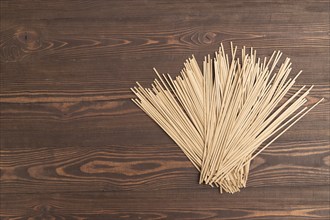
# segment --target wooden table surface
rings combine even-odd
[[[18,1],[1,1],[1,189],[0,219],[260,219],[329,219],[330,156],[329,151],[329,0],[305,1],[170,1]],[[293,72],[304,71],[296,84],[316,85],[308,99],[307,107],[324,97],[324,101],[253,161],[247,188],[236,194],[219,194],[217,189],[198,184],[198,172],[170,138],[129,99],[134,96],[129,89],[138,81],[147,86],[152,82],[155,76],[151,68],[156,67],[159,71],[176,75],[183,66],[185,59],[193,53],[200,61],[203,56],[216,50],[222,41],[228,49],[230,40],[239,46],[255,47],[261,57],[268,56],[275,50],[279,49],[293,61]]]

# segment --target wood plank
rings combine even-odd
[[[322,36],[325,40],[315,40],[305,35],[301,40],[292,37],[281,36],[275,37],[269,36],[267,40],[257,39],[253,41],[244,38],[235,39],[219,37],[215,42],[208,44],[206,48],[203,44],[187,50],[187,46],[180,42],[172,49],[170,43],[161,43],[165,45],[156,45],[146,46],[133,42],[131,47],[136,47],[141,51],[137,54],[129,48],[123,48],[113,49],[110,43],[89,46],[90,41],[102,41],[97,34],[90,40],[82,40],[66,39],[62,44],[69,45],[67,49],[58,48],[42,49],[33,49],[30,53],[25,46],[15,40],[16,33],[9,34],[9,41],[4,41],[2,60],[6,61],[2,66],[3,71],[12,73],[3,75],[1,82],[1,93],[10,94],[20,92],[36,93],[44,91],[60,93],[68,91],[109,91],[126,90],[137,81],[150,82],[155,76],[151,68],[155,67],[161,72],[176,74],[181,70],[184,60],[194,53],[200,62],[204,56],[217,50],[220,43],[232,40],[237,44],[255,47],[261,57],[270,56],[273,50],[281,49],[285,55],[293,59],[293,74],[302,69],[304,71],[298,82],[305,83],[321,84],[329,80],[329,76],[325,73],[329,71],[329,37],[326,31]],[[193,43],[192,36],[206,33],[192,33],[191,36],[177,36],[175,41],[186,38]],[[174,37],[169,34],[165,34],[166,42]],[[141,36],[129,36],[134,40],[138,41]],[[49,39],[49,41],[59,41],[62,37],[58,35],[58,39]],[[217,31],[220,27],[211,29],[210,33]],[[311,42],[316,42],[316,46],[307,46]],[[156,39],[150,39],[145,41],[161,41]],[[175,33],[181,30],[175,29],[171,31]],[[146,33],[152,32],[152,29],[147,29]],[[44,44],[55,44],[52,42],[45,42]],[[297,45],[292,45],[292,42],[297,42]],[[311,30],[311,34],[318,30]],[[244,33],[237,33],[237,35],[244,35]],[[110,35],[108,39],[114,37]],[[19,56],[14,58],[10,56]]]
[[[152,145],[140,144],[126,146],[114,145],[87,147],[79,147],[73,146],[64,148],[40,148],[36,149],[26,148],[1,150],[2,158],[0,163],[1,169],[1,187],[2,193],[31,193],[89,191],[101,191],[134,190],[143,191],[167,189],[193,189],[197,191],[210,187],[198,184],[199,173],[188,160],[175,144]],[[281,186],[316,186],[329,185],[330,174],[329,169],[330,165],[329,146],[328,140],[294,141],[277,142],[252,162],[250,175],[247,187],[266,187],[270,188]]]
[[[245,191],[233,195],[229,194],[219,194],[207,189],[194,191],[186,190],[167,190],[147,192],[114,192],[84,193],[24,194],[1,195],[1,201],[3,201],[0,212],[2,219],[26,219],[30,218],[45,219],[50,219],[54,218],[63,219],[226,219],[230,220],[249,219],[267,220],[272,219],[320,219],[327,220],[328,218],[330,209],[328,203],[329,195],[328,188],[324,186],[322,187],[306,187],[308,188],[294,187],[284,188],[276,187],[271,190],[267,188],[250,188]]]
[[[1,113],[0,118],[0,129],[2,136],[0,143],[3,149],[21,148],[63,148],[77,145],[77,149],[87,146],[94,147],[113,145],[128,146],[133,146],[136,144],[156,145],[169,144],[173,143],[161,129],[133,103],[128,99],[120,99],[112,101],[102,101],[96,99],[102,99],[102,95],[95,94],[91,97],[87,95],[80,98],[85,100],[79,101],[79,96],[76,97],[67,95],[61,96],[34,96],[3,98],[4,102],[0,106]],[[280,140],[296,141],[325,140],[329,139],[328,125],[329,121],[329,86],[316,87],[314,92],[308,97],[309,101],[306,106],[310,106],[322,97],[327,98],[319,106],[312,111],[295,126],[282,136]],[[98,101],[88,101],[87,98],[95,99]]]

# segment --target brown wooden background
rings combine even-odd
[[[1,211],[2,219],[202,219],[329,219],[329,168],[330,164],[329,141],[329,1],[296,1],[147,1],[1,1]],[[291,129],[263,153],[254,160],[247,188],[236,194],[219,194],[217,190],[197,183],[198,173],[179,149],[158,126],[130,101],[132,94],[129,89],[137,80],[145,85],[150,84],[155,76],[151,67],[155,67],[161,72],[178,73],[187,57],[194,53],[198,59],[216,50],[221,41],[227,46],[230,40],[239,45],[254,46],[261,56],[269,56],[273,50],[279,49],[287,56],[292,58],[294,72],[304,69],[298,84],[317,85],[308,98],[310,106],[323,96],[326,100]]]

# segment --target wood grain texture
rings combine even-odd
[[[1,61],[0,94],[0,190],[1,194],[0,219],[198,219],[329,219],[330,185],[329,101],[330,97],[329,76],[330,69],[329,4],[328,0],[302,1],[226,1],[104,1],[26,1],[22,0],[12,1],[2,0],[1,5],[0,57]],[[253,161],[247,188],[234,195],[220,194],[214,189],[197,183],[198,173],[171,139],[149,118],[129,100],[133,95],[128,89],[138,81],[147,86],[155,77],[151,67],[155,67],[161,72],[177,74],[182,67],[185,59],[193,53],[200,60],[207,54],[215,51],[221,42],[227,45],[231,41],[238,45],[254,46],[261,57],[268,56],[275,50],[280,50],[292,60],[294,73],[302,69],[303,73],[298,80],[298,84],[317,85],[308,97],[307,107],[324,97],[324,102],[311,112]]]
[[[231,220],[248,219],[256,219],[260,220],[273,219],[322,219],[326,220],[330,210],[328,206],[327,187],[311,188],[302,188],[298,187],[286,188],[282,188],[276,187],[271,190],[264,188],[250,188],[234,195],[228,194],[224,194],[220,195],[209,190],[202,189],[193,191],[190,190],[170,191],[165,190],[148,192],[100,192],[72,193],[60,194],[56,193],[48,194],[16,194],[15,196],[6,194],[1,196],[5,203],[3,206],[7,209],[2,213],[3,219],[18,219],[22,218],[26,219],[30,218],[41,219],[185,219],[227,219]]]

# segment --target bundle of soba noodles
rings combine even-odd
[[[158,77],[153,83],[151,88],[145,88],[138,83],[132,90],[138,98],[131,99],[147,114],[171,137],[200,172],[200,182],[219,187],[221,191],[233,193],[246,186],[250,163],[254,158],[318,104],[321,100],[309,108],[303,106],[307,101],[306,97],[313,87],[308,88],[304,86],[292,93],[288,93],[296,81],[301,72],[292,78],[288,77],[291,71],[290,59],[286,58],[281,65],[277,65],[282,53],[276,50],[269,59],[265,58],[262,60],[256,57],[256,51],[251,48],[249,54],[243,46],[241,59],[236,57],[237,48],[231,44],[231,57],[226,54],[222,44],[212,60],[209,54],[204,60],[202,71],[193,56],[186,61],[180,75],[173,78],[168,74],[160,74],[154,69]]]

